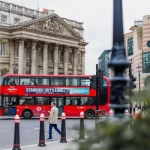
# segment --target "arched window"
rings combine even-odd
[[[77,55],[77,64],[80,65],[81,63],[81,54],[79,52]]]
[[[72,52],[69,52],[69,64],[72,64]]]

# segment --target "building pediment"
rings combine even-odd
[[[57,15],[56,14],[54,15],[43,17],[39,19],[32,20],[21,25],[14,27],[13,28],[13,29],[17,29],[22,28],[28,30],[30,30],[30,32],[34,31],[39,32],[43,34],[50,34],[54,35],[63,36],[75,39],[82,39],[82,37],[66,23]]]

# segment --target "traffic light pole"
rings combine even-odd
[[[98,69],[98,64],[96,64],[96,118],[98,118],[99,114],[99,90],[98,77],[99,74]]]
[[[139,72],[139,93],[140,91],[140,70]]]

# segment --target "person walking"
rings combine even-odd
[[[54,128],[61,136],[61,131],[59,130],[57,126],[58,118],[58,111],[59,111],[57,107],[56,108],[56,104],[57,103],[53,102],[51,104],[52,109],[51,107],[50,115],[48,120],[49,126],[49,138],[47,139],[52,139],[52,132],[53,126]]]

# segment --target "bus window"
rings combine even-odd
[[[12,96],[10,98],[10,105],[12,106],[16,106],[17,102],[17,98]]]
[[[95,98],[96,97],[81,97],[81,105],[86,105],[91,106],[96,105],[95,101],[96,103]]]
[[[37,85],[37,84],[34,78],[30,77],[32,78],[20,77],[20,85]]]
[[[67,79],[66,77],[66,85],[69,86],[79,86],[80,85],[79,82],[79,78],[72,78],[68,77]]]
[[[80,79],[81,85],[82,86],[90,86],[90,79],[88,78],[82,78]]]
[[[49,78],[41,77],[36,77],[36,83],[39,85],[49,85]]]
[[[81,103],[82,107],[84,105],[89,105],[88,97],[81,97]]]
[[[34,99],[36,98],[32,97],[20,97],[20,105],[34,105]]]
[[[79,102],[80,104],[80,99],[77,97],[66,97],[66,105],[80,105]]]
[[[54,85],[65,86],[65,78],[61,77],[57,78],[51,78],[51,85]]]
[[[35,104],[36,105],[49,105],[49,97],[36,97]]]
[[[94,105],[95,107],[96,103],[96,97],[88,97],[89,105],[92,106]]]
[[[7,77],[9,78],[4,78],[3,83],[3,85],[19,85],[19,78],[17,77]]]
[[[105,86],[107,86],[107,82],[103,79],[103,86],[107,87]]]

